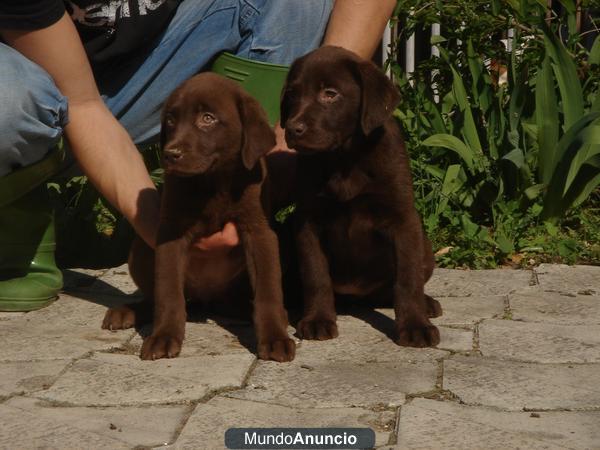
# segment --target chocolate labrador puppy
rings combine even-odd
[[[389,299],[395,310],[395,342],[400,345],[417,347],[436,346],[440,341],[439,331],[428,319],[442,314],[440,303],[424,294],[424,284],[432,274],[434,262],[431,246],[423,231],[421,220],[414,206],[412,183],[408,159],[398,125],[391,114],[399,101],[399,95],[393,85],[375,65],[344,49],[330,46],[320,48],[295,61],[291,68],[282,97],[281,120],[288,145],[298,151],[298,209],[296,215],[296,237],[304,299],[304,314],[297,327],[299,336],[306,339],[329,339],[338,336],[334,293],[372,299]]]
[[[186,299],[205,301],[225,301],[253,288],[253,317],[260,358],[288,362],[295,356],[295,343],[287,334],[288,318],[284,308],[277,237],[270,226],[268,199],[266,193],[267,170],[263,156],[275,145],[274,134],[260,105],[234,82],[210,73],[203,73],[188,80],[172,93],[163,109],[161,143],[165,176],[162,197],[157,245],[155,253],[138,238],[132,247],[129,261],[131,275],[146,297],[154,297],[154,332],[143,341],[141,359],[153,359],[177,356],[181,350],[186,319]],[[234,222],[243,245],[220,255],[207,255],[189,249],[196,239],[220,231],[227,222]],[[103,327],[114,329],[133,325],[135,311],[129,306],[107,311]]]

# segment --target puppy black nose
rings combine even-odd
[[[303,122],[294,122],[290,124],[289,129],[295,137],[299,137],[303,135],[306,132],[307,128],[306,124]]]
[[[182,156],[182,151],[176,148],[170,148],[168,149],[164,149],[163,153],[164,157],[167,162],[173,163],[180,159]]]

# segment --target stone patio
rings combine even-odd
[[[433,321],[440,326],[442,342],[436,349],[413,349],[396,346],[388,337],[394,313],[390,310],[354,310],[339,317],[340,338],[326,342],[300,341],[295,361],[285,364],[256,360],[251,324],[217,317],[188,322],[183,354],[178,359],[143,362],[138,357],[142,339],[136,330],[112,332],[99,329],[106,306],[138,298],[125,267],[96,271],[66,271],[66,290],[57,303],[32,313],[0,313],[0,448],[101,449],[166,448],[223,449],[224,431],[231,427],[370,427],[375,431],[377,447],[401,449],[600,449],[600,267],[542,265],[533,270],[462,271],[438,269],[425,290],[441,302],[445,315]]]

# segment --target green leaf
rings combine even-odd
[[[424,146],[440,147],[446,148],[457,153],[465,163],[470,172],[474,174],[474,153],[465,143],[456,137],[448,134],[436,134],[426,139],[423,143]]]
[[[514,252],[514,246],[512,241],[502,232],[498,230],[495,237],[495,242],[498,247],[502,253],[506,254],[510,254]]]
[[[472,114],[471,107],[461,76],[455,68],[451,65],[451,69],[453,74],[453,93],[460,110],[463,114],[464,118],[463,125],[463,132],[465,139],[469,145],[475,152],[480,154],[482,153],[482,149],[474,119]]]
[[[593,125],[586,128],[581,134],[581,139],[584,144],[579,151],[577,151],[571,163],[565,184],[563,194],[567,192],[581,168],[589,159],[599,154],[600,154],[600,125]]]
[[[572,184],[568,194],[574,208],[585,201],[592,192],[600,186],[600,156],[597,155],[586,162],[579,171],[577,177]]]
[[[535,184],[525,189],[524,193],[526,197],[530,200],[534,200],[536,198],[543,192],[545,188],[545,184]],[[535,206],[539,208],[539,205],[533,205]],[[538,211],[538,213],[540,212],[542,211]]]
[[[574,124],[563,136],[557,145],[556,152],[558,162],[553,170],[553,174],[544,199],[544,209],[542,215],[545,219],[556,219],[568,209],[574,199],[565,197],[565,186],[572,163],[579,151],[587,144],[586,139],[593,140],[598,138],[596,132],[587,130],[588,126],[600,117],[600,112],[593,112],[587,114]]]
[[[522,150],[521,150],[517,148],[511,151],[502,157],[503,160],[507,160],[511,162],[515,165],[517,169],[521,169],[525,164],[525,159]]]
[[[598,36],[597,36],[591,49],[588,58],[588,63],[591,65],[599,65],[600,63],[600,35]]]
[[[553,62],[552,67],[559,87],[564,117],[564,131],[568,129],[576,122],[580,119],[584,112],[583,95],[581,84],[578,77],[575,63],[573,58],[568,52],[562,43],[544,22],[543,26],[545,45],[546,50]]]
[[[447,39],[440,35],[432,35],[430,41],[431,45],[435,45],[434,46],[441,43],[447,42]]]
[[[539,153],[539,164],[538,168],[541,181],[548,185],[552,176],[552,172],[556,164],[556,156],[555,151],[559,136],[559,122],[557,102],[551,65],[549,56],[547,54],[538,72],[536,82],[536,92],[535,96],[536,104],[536,112],[537,138]]]
[[[441,192],[442,196],[436,208],[437,214],[441,214],[445,210],[450,197],[461,189],[465,182],[464,174],[462,174],[462,167],[457,164],[448,167],[445,174]]]

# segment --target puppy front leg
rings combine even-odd
[[[258,356],[262,359],[271,360],[282,362],[292,361],[295,356],[295,342],[289,338],[287,330],[288,318],[284,305],[281,281],[281,270],[279,258],[278,241],[276,235],[269,227],[265,218],[264,223],[242,231],[242,241],[245,249],[247,268],[254,295],[254,308],[253,319],[257,337]]]
[[[439,330],[429,321],[427,300],[424,293],[424,286],[425,280],[423,266],[424,253],[421,247],[414,244],[422,241],[423,237],[420,224],[415,224],[407,220],[392,232],[395,254],[395,278],[393,286],[394,305],[396,320],[396,343],[403,346],[420,347],[436,346],[440,341]]]
[[[304,339],[328,340],[338,336],[334,296],[328,261],[321,247],[314,224],[307,220],[302,220],[297,226],[296,241],[303,289],[304,305],[303,319],[298,323],[297,330],[299,336]]]
[[[166,357],[170,358],[176,356],[180,353],[184,337],[186,316],[184,292],[185,272],[187,261],[187,253],[190,243],[190,238],[185,235],[174,237],[162,237],[159,230],[159,242],[156,248],[155,270],[154,317],[153,334],[144,340],[141,352],[141,360],[152,360]]]

